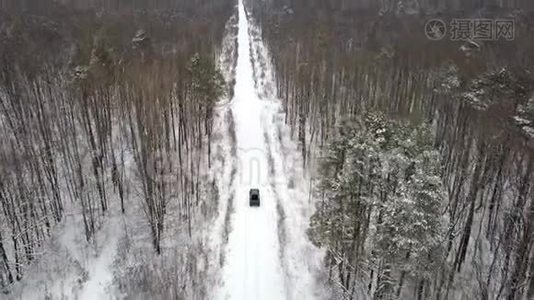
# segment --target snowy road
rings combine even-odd
[[[273,192],[269,184],[268,171],[267,148],[264,138],[264,111],[266,103],[258,98],[254,86],[252,66],[250,59],[248,25],[243,5],[239,5],[238,59],[236,77],[235,95],[231,104],[235,125],[237,144],[238,165],[237,170],[237,179],[235,183],[234,213],[231,217],[231,224],[232,230],[229,236],[225,264],[222,274],[224,285],[217,295],[217,299],[285,299],[285,289],[279,251],[279,245],[277,232],[277,212]],[[261,204],[260,208],[248,206],[248,192],[251,187],[256,187],[260,189]]]
[[[224,119],[218,119],[219,131],[224,132],[223,127],[228,127],[230,134],[235,133],[236,151],[225,153],[225,171],[219,174],[219,183],[224,205],[220,206],[220,217],[214,228],[214,247],[221,250],[222,269],[218,286],[214,293],[214,299],[258,300],[299,299],[326,299],[323,287],[317,277],[321,269],[322,252],[311,244],[305,236],[312,205],[308,200],[307,176],[302,168],[297,147],[291,140],[289,129],[284,123],[284,116],[274,90],[274,80],[266,49],[260,37],[259,28],[249,25],[242,0],[239,5],[238,55],[233,99],[219,111],[220,117],[231,114],[232,126]],[[250,188],[260,188],[261,207],[249,207],[248,196]],[[227,244],[218,235],[228,232]],[[228,222],[223,222],[223,216],[227,216]],[[225,175],[235,173],[235,178]]]

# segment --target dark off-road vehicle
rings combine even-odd
[[[249,194],[249,205],[252,206],[260,206],[260,200],[259,189],[250,189]]]

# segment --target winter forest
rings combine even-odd
[[[534,8],[533,0],[0,0],[0,299],[239,299],[425,300],[430,299],[530,300],[534,298]],[[259,191],[258,206],[252,206],[252,189]]]

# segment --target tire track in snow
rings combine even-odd
[[[284,210],[281,204],[281,199],[279,194],[277,190],[276,181],[275,183],[276,173],[274,159],[272,154],[272,150],[271,143],[268,132],[264,128],[264,139],[267,149],[268,149],[267,158],[269,170],[269,183],[272,190],[275,196],[276,201],[276,205],[278,225],[278,237],[280,245],[279,249],[281,261],[283,262],[285,255],[285,243],[287,239],[286,235],[285,214]],[[284,264],[281,265],[284,267]]]
[[[270,300],[285,299],[286,295],[284,273],[279,255],[278,217],[275,192],[271,187],[267,176],[268,167],[267,150],[263,137],[264,127],[261,121],[265,105],[257,96],[257,91],[254,87],[249,31],[249,27],[242,0],[239,5],[238,59],[235,94],[231,104],[236,126],[238,167],[237,172],[238,181],[235,186],[234,210],[230,218],[231,225],[225,255],[225,261],[222,273],[224,282],[216,294],[216,299],[266,299]],[[248,192],[251,187],[258,187],[261,191],[263,201],[260,207],[249,207],[248,200]]]
[[[232,99],[234,94],[237,61],[238,41],[237,37],[238,27],[238,10],[236,4],[235,11],[225,25],[225,35],[222,42],[221,54],[219,58],[219,68],[223,75],[227,84],[227,97],[220,99],[216,106],[218,107],[227,106]]]
[[[269,183],[275,197],[276,201],[277,223],[277,229],[279,244],[279,257],[284,274],[285,279],[284,282],[287,300],[291,298],[289,293],[291,285],[289,283],[289,271],[285,263],[286,259],[287,232],[286,223],[286,214],[282,205],[280,196],[278,192],[276,178],[278,178],[276,173],[275,164],[272,152],[273,150],[271,140],[268,132],[266,128],[267,124],[263,122],[264,129],[264,138],[267,150],[268,150],[267,156],[269,171]]]
[[[286,299],[327,299],[331,298],[328,286],[322,284],[327,276],[324,272],[322,266],[324,251],[313,246],[307,236],[306,232],[313,207],[313,203],[307,201],[309,192],[308,182],[305,182],[309,172],[303,169],[301,154],[296,143],[292,140],[289,127],[285,123],[285,114],[276,90],[277,86],[268,49],[263,43],[261,37],[261,28],[257,26],[250,26],[250,33],[254,59],[255,81],[259,98],[265,100],[265,115],[273,119],[264,121],[265,138],[270,140],[269,153],[270,177],[275,179],[275,186],[274,190],[277,196],[277,202],[280,206],[279,213],[283,218],[283,230],[284,242],[280,242],[281,247],[282,265],[284,270],[287,286],[291,288],[286,290]]]
[[[274,75],[268,68],[268,54],[265,50],[266,45],[264,45],[261,36],[261,28],[253,23],[249,28],[250,42],[250,52],[253,69],[255,86],[258,95],[260,99],[275,100],[275,92],[274,85],[276,82]]]
[[[208,228],[209,232],[209,245],[211,253],[208,261],[209,275],[205,280],[206,289],[213,293],[214,287],[219,285],[221,281],[221,271],[226,259],[225,255],[228,242],[228,237],[232,227],[231,220],[231,216],[234,211],[235,186],[237,175],[237,150],[236,137],[232,110],[224,105],[217,107],[215,116],[214,135],[214,159],[212,178],[218,194],[217,199],[217,216],[214,222]],[[210,299],[214,298],[210,294]]]
[[[211,179],[215,187],[217,214],[214,221],[208,225],[209,254],[208,263],[209,276],[205,278],[204,286],[210,293],[209,299],[213,299],[216,287],[220,285],[222,280],[222,268],[226,260],[226,249],[228,245],[228,238],[232,228],[231,216],[235,209],[235,191],[237,172],[237,148],[235,128],[230,104],[233,98],[235,91],[238,51],[239,11],[236,3],[234,13],[227,22],[225,26],[225,33],[218,65],[228,85],[226,97],[218,101],[215,107],[213,143],[215,150],[213,154],[215,158],[211,175]]]
[[[277,172],[273,155],[274,148],[272,138],[269,133],[269,129],[272,124],[267,120],[273,117],[272,111],[263,110],[261,123],[263,130],[263,136],[265,145],[268,167],[269,183],[270,187],[273,192],[276,202],[276,208],[277,230],[279,245],[279,257],[284,274],[284,282],[287,299],[291,299],[290,290],[292,286],[289,282],[290,273],[286,263],[286,249],[288,240],[287,233],[286,214],[282,202],[282,198],[279,193]],[[256,92],[259,98],[263,100],[269,91],[266,91],[266,64],[265,59],[260,50],[261,41],[257,28],[251,25],[248,32],[250,39],[249,47],[250,51],[250,55]]]
[[[249,58],[252,69],[252,76],[254,83],[254,89],[258,91],[258,69],[256,65],[256,58],[254,54],[254,45],[253,36],[254,30],[249,22],[249,25],[247,33],[249,37],[249,42],[248,46]],[[252,19],[251,18],[245,8],[245,13],[248,20]]]
[[[235,123],[233,117],[233,113],[231,109],[226,111],[225,119],[227,126],[227,133],[230,140],[230,152],[231,166],[230,177],[228,186],[231,186],[228,196],[223,228],[222,235],[222,244],[220,248],[219,260],[219,264],[221,267],[224,265],[225,259],[226,246],[228,243],[229,235],[231,231],[232,226],[231,221],[231,216],[235,209],[234,205],[236,176],[237,174],[237,141],[235,129]]]
[[[288,282],[289,275],[289,271],[285,263],[286,259],[287,232],[286,223],[286,214],[283,207],[281,197],[278,191],[277,182],[277,174],[273,154],[274,149],[268,129],[270,125],[267,120],[271,115],[264,111],[261,117],[261,123],[263,130],[263,135],[267,159],[269,180],[269,184],[276,201],[276,208],[277,230],[279,245],[279,257],[284,274],[285,279],[284,281],[286,296],[290,299],[289,291],[291,286]],[[249,43],[250,59],[253,73],[254,87],[259,98],[263,99],[265,95],[266,67],[265,59],[262,55],[260,49],[261,40],[258,31],[258,27],[250,26],[248,31],[249,37]]]

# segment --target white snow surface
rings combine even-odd
[[[99,256],[93,264],[89,266],[89,280],[85,284],[79,299],[82,300],[105,299],[109,298],[109,292],[107,289],[113,282],[113,275],[111,267],[117,251],[117,238],[118,234],[115,232],[109,232],[110,238],[107,239],[107,243],[105,244]],[[117,220],[113,219],[111,224],[109,224],[108,231],[114,231],[113,228],[118,228]]]
[[[238,59],[236,77],[235,96],[230,104],[236,127],[237,148],[238,162],[234,204],[235,210],[231,220],[232,230],[229,237],[225,262],[222,273],[224,285],[215,298],[220,299],[283,299],[285,294],[283,275],[279,254],[279,246],[277,232],[277,215],[273,192],[268,183],[268,176],[267,151],[263,135],[262,112],[265,105],[256,95],[252,74],[252,66],[250,60],[248,26],[243,4],[239,5]],[[251,187],[256,187],[260,189],[261,207],[248,207],[248,194]]]
[[[298,146],[291,138],[290,128],[284,123],[284,114],[280,101],[276,96],[275,81],[268,50],[262,42],[260,28],[249,23],[242,0],[239,4],[238,58],[233,99],[221,101],[216,109],[214,135],[215,144],[212,169],[208,171],[217,184],[218,194],[218,216],[205,228],[196,228],[200,234],[208,237],[207,253],[208,274],[200,275],[210,293],[207,299],[266,300],[294,300],[328,299],[329,288],[323,284],[325,275],[322,263],[324,252],[312,245],[306,235],[310,217],[314,210],[310,190],[310,176],[302,166],[302,159]],[[149,238],[139,203],[134,199],[132,209],[121,215],[117,206],[109,209],[115,212],[108,215],[96,235],[94,245],[84,240],[81,213],[76,210],[68,213],[63,225],[46,248],[49,257],[32,268],[7,299],[40,299],[46,297],[53,299],[122,299],[124,295],[119,294],[115,274],[120,269],[129,270],[119,258],[124,250],[120,240],[126,237],[132,247],[124,255],[136,254],[149,260],[150,244],[144,245]],[[260,188],[261,207],[249,207],[249,188]],[[168,235],[163,243],[190,243],[181,237]],[[232,75],[228,68],[224,74],[228,81]],[[131,234],[124,231],[137,223]],[[234,38],[228,36],[228,48]],[[228,121],[231,114],[235,127]],[[193,299],[201,299],[206,295],[198,295]],[[110,205],[117,205],[118,201],[110,201]],[[221,62],[221,67],[232,68]],[[171,217],[167,216],[167,222],[173,222]],[[154,267],[143,262],[141,266]],[[234,129],[236,148],[234,152]],[[177,271],[185,269],[182,265]]]
[[[326,288],[320,284],[318,278],[321,268],[322,251],[314,247],[307,238],[305,232],[308,225],[312,205],[307,196],[308,190],[304,178],[304,171],[297,167],[297,150],[289,136],[289,130],[283,122],[283,114],[275,92],[271,90],[274,84],[267,51],[260,39],[254,36],[256,28],[250,25],[242,1],[239,2],[238,59],[237,63],[235,93],[234,97],[227,107],[221,107],[218,116],[224,116],[223,110],[231,112],[234,118],[237,147],[237,166],[236,179],[230,182],[230,186],[223,187],[222,195],[229,194],[233,199],[233,209],[230,219],[228,242],[226,246],[222,245],[224,260],[219,283],[214,292],[214,299],[319,299],[326,298]],[[248,197],[250,188],[260,188],[261,207],[250,207]],[[225,207],[220,207],[220,215],[226,213]],[[296,169],[300,171],[300,178],[295,178]],[[220,230],[214,230],[217,237],[221,234]],[[228,178],[219,178],[226,182]],[[257,79],[260,73],[264,75]]]

